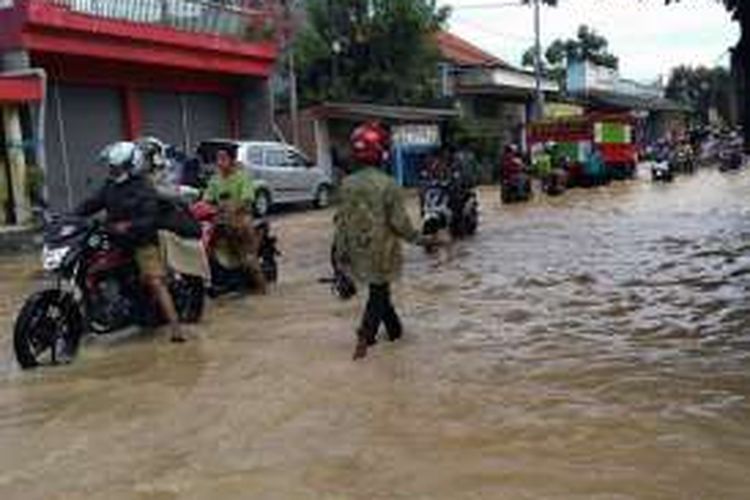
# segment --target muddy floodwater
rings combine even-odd
[[[0,258],[0,499],[97,498],[386,499],[749,499],[750,491],[750,174],[727,176],[707,170],[669,185],[652,185],[647,178],[512,207],[500,206],[495,189],[482,192],[483,220],[479,235],[437,259],[411,248],[397,294],[408,332],[403,343],[378,345],[363,363],[350,361],[358,304],[336,301],[318,279],[326,274],[331,212],[299,212],[282,215],[276,223],[283,252],[281,284],[267,297],[218,300],[210,305],[204,324],[191,330],[192,342],[172,346],[164,336],[127,335],[87,342],[74,365],[23,373],[13,365],[10,343],[12,318],[25,292],[34,287],[36,255]]]

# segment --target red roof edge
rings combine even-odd
[[[466,40],[445,30],[440,30],[435,35],[435,39],[442,56],[446,59],[458,65],[473,66],[498,66],[509,67],[510,65],[506,62]]]

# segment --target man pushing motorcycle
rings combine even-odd
[[[250,176],[235,159],[236,152],[229,147],[217,150],[216,163],[217,171],[209,181],[202,199],[219,209],[219,219],[223,222],[218,226],[226,228],[217,237],[234,257],[239,260],[239,265],[249,273],[249,278],[260,293],[266,293],[267,284],[258,257],[260,238],[254,227],[252,213],[252,209],[255,196],[255,186]]]
[[[105,148],[100,157],[101,161],[108,169],[108,177],[104,186],[91,197],[83,202],[75,211],[77,215],[90,216],[102,211],[106,212],[106,218],[111,232],[132,247],[142,281],[156,300],[171,330],[171,341],[183,343],[186,339],[181,329],[177,312],[166,282],[166,266],[163,261],[158,242],[159,197],[152,184],[138,172],[143,155],[136,144],[131,142],[117,142]]]

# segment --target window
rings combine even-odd
[[[248,149],[247,156],[247,161],[249,165],[262,165],[263,159],[263,152],[261,148],[257,147],[253,147]]]
[[[287,162],[287,155],[285,151],[276,149],[266,151],[266,159],[265,164],[269,167],[281,167],[286,166]]]
[[[304,168],[309,165],[309,161],[299,153],[293,150],[288,150],[288,166],[296,168]]]

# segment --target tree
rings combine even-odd
[[[743,120],[746,150],[750,153],[750,96],[747,95],[750,88],[750,1],[746,0],[716,0],[721,2],[736,21],[739,23],[741,31],[741,37],[739,42],[735,49],[735,55],[734,60],[741,66],[738,70],[741,77],[738,85],[744,89],[743,116]],[[552,6],[556,6],[559,0],[540,0],[545,4]],[[664,0],[665,4],[677,3],[682,0]],[[531,0],[523,0],[523,3],[531,3]]]
[[[747,0],[720,0],[736,21],[740,24],[741,36],[739,43],[734,49],[735,53],[733,59],[738,66],[738,74],[742,76],[737,83],[743,90],[742,119],[744,131],[745,147],[746,151],[750,153],[750,96],[748,96],[748,90],[750,90],[750,2]],[[675,3],[681,0],[665,0],[666,4]]]
[[[576,38],[564,40],[560,39],[555,40],[544,52],[542,67],[545,73],[561,82],[564,81],[566,68],[569,61],[580,60],[589,61],[595,64],[615,69],[619,67],[619,59],[608,51],[608,42],[605,37],[599,34],[594,30],[585,25],[581,25],[578,30]],[[524,53],[522,61],[523,66],[533,67],[535,58],[533,46]]]
[[[295,41],[295,52],[299,65],[299,79],[303,102],[317,102],[328,100],[363,101],[390,104],[420,104],[428,102],[437,96],[438,86],[437,65],[439,61],[439,52],[432,36],[434,32],[442,28],[449,14],[448,8],[438,8],[435,0],[310,0],[307,6],[308,24]]]
[[[680,66],[673,69],[666,90],[666,96],[695,110],[697,120],[702,124],[709,124],[710,110],[715,107],[721,117],[727,122],[731,122],[731,97],[732,87],[731,76],[725,68],[717,67],[715,68]]]

